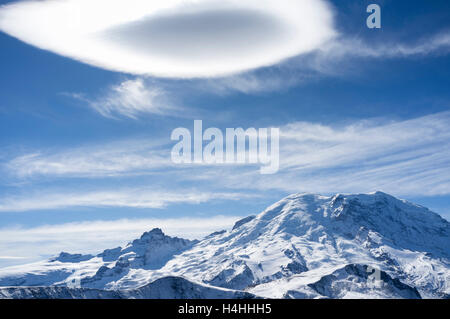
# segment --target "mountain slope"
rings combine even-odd
[[[251,294],[243,292],[224,289],[213,287],[191,282],[183,278],[177,277],[167,277],[155,281],[152,283],[139,288],[116,291],[112,290],[105,290],[82,288],[54,287],[16,287],[0,288],[0,299],[131,299],[200,299],[251,299],[255,297]]]
[[[314,278],[316,273],[321,277],[350,264],[369,265],[377,268],[419,289],[424,296],[441,296],[448,294],[450,281],[449,272],[450,227],[446,220],[424,208],[394,198],[381,192],[367,195],[337,195],[332,197],[304,194],[290,196],[273,205],[257,216],[231,231],[205,239],[189,250],[184,252],[161,269],[164,273],[175,273],[223,287],[238,289],[248,288],[249,291],[261,293],[256,286],[285,278]],[[282,297],[271,290],[261,294],[267,297]],[[299,282],[299,286],[310,284]]]
[[[63,254],[48,262],[25,266],[0,269],[0,286],[47,286],[51,285],[121,291],[143,287],[159,279],[174,276],[216,287],[246,291],[259,296],[275,298],[349,298],[353,297],[386,298],[447,298],[450,294],[450,225],[445,219],[423,207],[378,192],[371,194],[345,195],[339,194],[331,197],[309,194],[298,194],[289,196],[271,206],[257,216],[251,216],[237,222],[232,230],[214,233],[199,241],[191,241],[165,236],[159,228],[145,234],[125,247],[106,251],[96,256]]]
[[[107,287],[109,283],[117,281],[128,273],[129,269],[139,269],[143,271],[160,268],[169,260],[184,250],[191,248],[196,242],[164,235],[161,230],[156,228],[149,232],[144,233],[140,238],[133,241],[123,248],[119,247],[106,250],[96,256],[89,255],[71,254],[63,252],[58,256],[47,261],[16,267],[11,267],[0,269],[0,286],[55,286],[82,287],[100,289]]]

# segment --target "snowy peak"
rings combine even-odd
[[[171,237],[164,234],[161,229],[157,228],[145,233],[140,238],[131,242],[124,248],[118,248],[111,250],[106,250],[98,256],[102,257],[104,262],[108,261],[112,263],[101,266],[94,276],[85,277],[81,281],[82,286],[94,288],[101,288],[105,287],[110,288],[114,287],[115,282],[125,277],[136,270],[142,269],[145,270],[156,270],[162,267],[176,255],[192,247],[198,241],[192,241],[175,237]]]
[[[133,244],[145,243],[149,243],[157,241],[161,241],[165,239],[166,238],[171,238],[167,236],[166,236],[160,228],[154,228],[154,229],[148,232],[143,233],[140,238],[133,241]]]
[[[342,235],[349,238],[354,238],[364,233],[377,233],[385,240],[390,241],[399,247],[413,250],[424,251],[441,256],[450,257],[450,226],[449,222],[426,208],[416,205],[381,192],[368,194],[348,195],[339,194],[329,197],[312,194],[294,194],[285,198],[271,206],[243,227],[264,229],[273,233],[282,232],[294,235],[326,233],[330,235]]]
[[[172,237],[165,235],[161,229],[156,228],[148,232],[145,232],[140,238],[133,241],[127,245],[124,249],[124,251],[135,249],[139,250],[139,249],[143,248],[148,249],[157,246],[164,246],[162,245],[170,246],[174,246],[181,247],[190,245],[196,241],[192,241],[176,237]]]
[[[198,298],[215,296],[231,289],[231,296],[241,296],[236,291],[261,297],[280,298],[445,298],[450,295],[450,225],[446,220],[425,208],[380,192],[367,194],[323,196],[314,194],[293,194],[279,201],[256,216],[250,216],[237,221],[231,230],[212,233],[198,242],[165,235],[161,229],[157,228],[145,233],[125,246],[107,250],[96,256],[63,253],[47,262],[0,270],[0,286],[64,286],[72,289],[67,291],[51,289],[35,290],[44,295],[101,295],[106,296],[112,291],[114,296],[129,298],[163,297],[194,296]],[[24,288],[3,292],[17,296],[29,296],[35,292]],[[78,289],[94,289],[88,291]]]
[[[54,286],[83,287],[95,289],[114,289],[117,281],[127,281],[126,277],[133,273],[143,270],[147,271],[159,269],[175,256],[190,248],[197,242],[165,235],[161,229],[157,228],[143,234],[140,238],[133,241],[123,248],[119,247],[105,250],[97,256],[76,254],[71,254],[64,252],[46,262],[9,268],[0,271],[0,286]],[[139,285],[134,282],[124,286],[135,287]]]
[[[128,259],[132,258],[136,259],[151,257],[163,253],[168,253],[177,251],[181,251],[191,246],[197,242],[165,235],[161,229],[156,228],[148,232],[143,233],[140,238],[128,243],[125,248],[119,247],[112,249],[107,249],[97,256],[108,262],[114,261],[125,258]]]
[[[318,281],[323,277],[348,265],[356,267],[378,267],[386,277],[393,278],[384,284],[392,286],[383,293],[367,287],[360,292],[378,296],[397,296],[417,296],[414,292],[403,295],[397,289],[399,285],[396,280],[409,280],[411,291],[421,285],[424,295],[441,291],[436,295],[445,295],[450,288],[448,266],[450,227],[446,220],[425,208],[400,200],[381,192],[368,194],[324,196],[313,194],[293,194],[274,204],[258,215],[245,218],[237,222],[231,231],[218,233],[205,239],[167,264],[164,270],[170,272],[176,271],[182,275],[190,275],[212,285],[235,289],[246,289],[258,295],[273,296],[272,291],[279,289],[275,283],[282,286],[288,283],[299,282],[294,290],[298,291],[298,287],[308,287],[308,277]],[[321,297],[315,292],[305,290],[296,296]],[[329,284],[346,286],[345,281],[354,279],[354,275],[348,275],[341,281]],[[325,297],[347,296],[342,292],[320,296]],[[365,281],[368,275],[357,277],[361,281]],[[180,264],[186,264],[190,267],[180,269]],[[266,286],[271,287],[266,290],[257,290]],[[200,266],[202,271],[196,272]]]
[[[143,234],[140,238],[135,240],[126,246],[121,252],[122,254],[118,261],[124,262],[125,261],[134,267],[140,267],[148,269],[157,269],[161,267],[176,254],[180,253],[195,244],[198,241],[192,241],[175,237],[166,236],[159,227]]]

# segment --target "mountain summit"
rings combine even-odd
[[[261,213],[238,221],[231,230],[214,233],[199,241],[191,241],[167,236],[159,229],[154,229],[126,246],[104,251],[96,256],[63,254],[46,262],[0,269],[0,286],[13,286],[18,288],[0,289],[0,297],[33,297],[32,289],[40,289],[38,294],[47,298],[57,297],[60,290],[63,296],[87,296],[94,298],[114,294],[119,297],[156,298],[163,295],[167,298],[191,298],[190,289],[197,290],[196,298],[213,298],[219,295],[234,298],[255,296],[273,298],[450,298],[450,223],[428,209],[380,192],[368,194],[324,196],[312,194],[296,194],[287,197],[269,207]],[[165,280],[179,280],[182,292],[164,293]],[[197,291],[208,291],[203,295]],[[24,286],[40,288],[19,288]]]

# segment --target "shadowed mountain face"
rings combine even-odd
[[[178,277],[166,277],[157,280],[147,285],[135,289],[117,290],[119,291],[82,288],[54,287],[20,287],[0,288],[0,298],[7,299],[130,299],[211,299],[252,299],[256,297],[249,293],[218,288],[193,283],[185,279]]]
[[[107,250],[96,256],[63,254],[49,261],[0,270],[0,286],[48,286],[36,292],[22,288],[0,293],[1,297],[24,298],[38,298],[57,295],[59,290],[65,296],[99,298],[103,295],[114,294],[121,298],[175,298],[179,297],[210,298],[226,291],[229,298],[240,298],[244,292],[254,296],[274,298],[447,298],[450,293],[450,225],[445,219],[423,207],[378,192],[371,194],[323,196],[310,194],[299,194],[286,197],[256,216],[251,216],[237,222],[231,231],[216,232],[199,241],[191,241],[167,236],[159,229],[152,230],[123,248]],[[179,278],[184,284],[172,286],[163,284],[169,278]],[[192,286],[201,287],[200,293],[192,294]],[[68,293],[62,287],[72,288]]]

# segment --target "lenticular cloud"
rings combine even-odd
[[[32,45],[105,69],[135,74],[182,78],[224,76],[260,67],[273,65],[287,58],[315,50],[328,41],[335,35],[331,10],[323,0],[115,0],[37,0],[31,1],[21,1],[0,7],[0,30]]]

